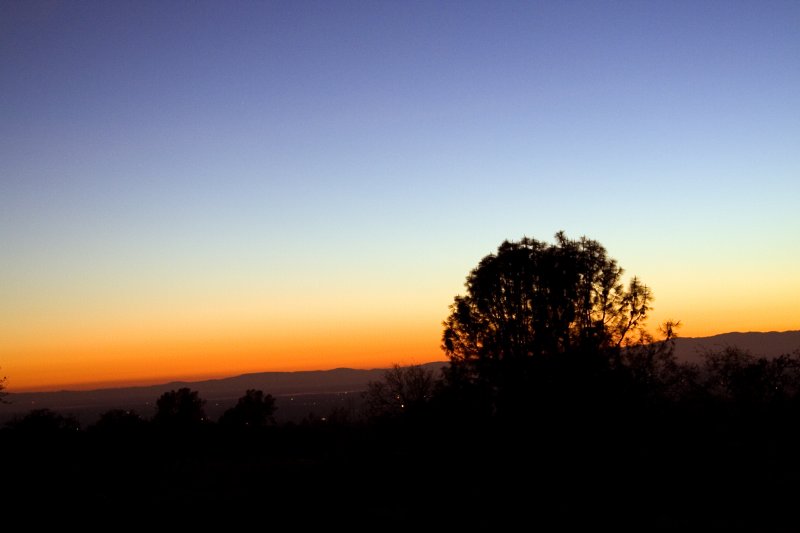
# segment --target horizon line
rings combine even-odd
[[[362,371],[379,370],[388,370],[393,365],[385,366],[358,367],[336,366],[325,368],[298,370],[273,370],[251,371],[233,374],[210,373],[206,374],[195,374],[183,377],[171,376],[166,376],[150,378],[139,378],[70,383],[57,385],[47,385],[19,390],[15,390],[11,387],[6,387],[5,392],[9,395],[35,393],[88,392],[118,389],[143,388],[164,385],[199,383],[213,381],[217,381],[258,374],[288,374],[322,372],[329,372],[339,370],[358,370]],[[399,366],[409,366],[424,365],[436,363],[448,363],[447,359],[433,360],[422,363],[414,363]]]
[[[391,368],[392,364],[382,367],[353,366],[349,367],[336,366],[308,369],[282,370],[256,370],[229,374],[218,372],[191,374],[178,376],[173,374],[164,376],[104,380],[41,385],[17,390],[12,385],[7,384],[4,392],[10,395],[15,394],[58,392],[79,392],[131,388],[139,388],[177,383],[193,383],[226,379],[255,374],[268,373],[287,373],[322,372],[340,369],[363,370],[378,370]],[[678,339],[708,339],[728,335],[800,333],[800,329],[788,329],[786,330],[752,331],[731,331],[709,335],[692,337],[684,337],[679,334],[673,338]],[[448,362],[447,358],[431,360],[424,363],[413,363],[400,365],[407,366],[440,362]]]

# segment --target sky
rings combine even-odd
[[[679,319],[683,337],[731,332],[800,330],[800,3],[767,1],[406,2],[392,1],[77,2],[0,0],[0,371],[10,392],[235,375],[260,371],[379,367],[445,359],[440,347],[442,324],[469,271],[504,240],[527,236],[550,242],[558,230],[598,240],[629,274],[638,276],[656,295],[650,324]]]

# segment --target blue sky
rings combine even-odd
[[[502,241],[527,235],[547,240],[559,229],[599,240],[626,269],[654,287],[657,318],[681,318],[690,336],[737,330],[798,329],[800,288],[795,269],[800,259],[800,3],[791,2],[1,2],[0,15],[0,317],[14,348],[0,349],[0,366],[27,372],[21,360],[71,364],[92,341],[95,323],[119,334],[135,321],[146,338],[153,310],[184,318],[181,326],[157,325],[176,338],[229,322],[260,328],[317,317],[303,334],[319,340],[314,350],[340,353],[324,340],[344,321],[349,331],[386,327],[388,339],[412,335],[427,339],[413,356],[424,360],[438,356],[438,327],[467,272]],[[20,339],[63,336],[67,330],[85,332],[69,355],[57,356]],[[271,336],[264,334],[265,364],[290,357],[267,349]],[[433,323],[395,330],[391,324]]]

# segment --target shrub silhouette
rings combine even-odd
[[[719,401],[744,406],[755,406],[786,405],[800,398],[800,351],[770,359],[756,357],[748,351],[730,346],[717,351],[709,350],[703,353],[703,362],[699,371],[700,383],[708,395]]]
[[[48,434],[72,431],[72,432],[80,430],[80,424],[74,417],[62,415],[49,409],[37,409],[31,411],[23,417],[14,419],[7,424],[10,428],[23,432],[41,434]]]
[[[117,409],[113,409],[101,414],[98,420],[90,429],[106,432],[115,433],[133,433],[141,430],[146,423],[142,417],[136,412],[131,410]]]

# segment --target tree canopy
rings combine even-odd
[[[264,427],[275,422],[273,415],[276,409],[275,402],[275,398],[270,394],[265,394],[262,390],[250,389],[246,391],[245,395],[239,398],[236,405],[225,412],[220,419],[220,423],[233,426],[248,427]]]
[[[205,401],[199,397],[199,393],[188,388],[184,387],[179,389],[166,392],[159,397],[156,403],[157,411],[153,422],[166,425],[182,427],[189,426],[203,422],[206,418],[204,409]]]
[[[648,338],[644,326],[653,296],[650,289],[635,277],[623,283],[623,270],[598,242],[584,237],[574,241],[559,231],[553,244],[526,237],[516,242],[504,241],[495,253],[487,255],[466,278],[466,295],[456,296],[444,325],[443,347],[456,371],[469,380],[497,381],[499,375],[520,371],[529,361],[567,355],[596,356],[617,352],[628,345]]]

